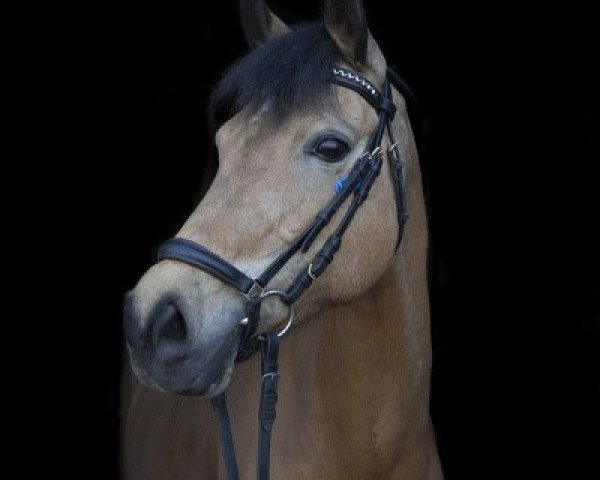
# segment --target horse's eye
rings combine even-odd
[[[347,144],[342,141],[335,138],[326,138],[320,142],[317,146],[315,150],[318,156],[324,160],[328,162],[336,162],[341,160],[347,155],[350,150]]]

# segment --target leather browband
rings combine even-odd
[[[353,90],[360,94],[372,106],[378,111],[385,111],[390,121],[395,117],[396,107],[392,99],[383,95],[367,81],[350,71],[342,68],[333,68],[330,82]]]

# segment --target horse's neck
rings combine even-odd
[[[397,424],[405,424],[403,407],[413,409],[425,406],[426,412],[430,356],[427,308],[421,309],[413,302],[424,293],[415,291],[415,286],[402,275],[402,262],[399,258],[374,287],[354,302],[334,308],[315,320],[315,325],[289,343],[289,353],[282,358],[282,374],[287,376],[286,365],[290,367],[307,388],[307,396],[319,414],[331,418],[334,410],[338,428],[348,428],[348,434],[363,433],[365,428],[370,429],[384,441],[393,440],[384,436],[398,434]],[[298,403],[297,408],[307,403],[303,398]],[[357,445],[364,437],[353,441]]]
[[[429,456],[430,429],[428,412],[430,352],[426,285],[413,275],[407,262],[407,252],[400,252],[388,270],[375,286],[352,303],[333,308],[292,332],[281,345],[279,411],[274,432],[274,470],[299,463],[309,469],[332,472],[333,478],[338,478],[340,465],[351,465],[357,475],[343,478],[372,478],[373,469],[394,469],[400,451],[407,447],[415,459],[420,456],[414,452],[423,446],[424,458]],[[254,360],[237,368],[230,389],[231,414],[237,440],[242,446],[255,444],[256,403],[258,392],[258,361]],[[254,464],[254,452],[240,453],[241,463]],[[365,455],[375,461],[351,462],[352,455]],[[282,471],[273,478],[297,478]]]

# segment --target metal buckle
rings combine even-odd
[[[397,142],[394,142],[388,149],[389,153],[391,153],[395,161],[398,161],[398,154],[397,150],[398,146]]]
[[[267,373],[262,376],[262,379],[263,383],[266,379],[270,379],[272,381],[276,380],[279,378],[279,374],[276,372],[271,372]]]
[[[380,146],[378,146],[371,152],[370,153],[370,157],[373,158],[378,155],[380,155],[382,154],[382,150]]]
[[[314,282],[317,278],[312,271],[313,263],[312,265],[312,261],[309,265],[308,270],[308,275]]]
[[[392,156],[395,164],[397,168],[403,168],[404,166],[404,162],[403,162],[401,157],[400,157],[398,144],[396,141],[395,143],[391,145],[388,149],[388,151]]]

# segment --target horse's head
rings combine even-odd
[[[219,171],[204,199],[176,235],[202,244],[254,279],[283,251],[298,238],[335,193],[336,182],[350,171],[362,156],[378,123],[377,112],[359,93],[330,83],[332,68],[349,68],[359,73],[381,91],[385,83],[386,61],[366,25],[363,7],[360,1],[326,1],[324,22],[291,30],[260,1],[241,1],[242,24],[252,51],[229,69],[212,95],[211,111],[218,129],[215,136],[219,155]],[[227,386],[240,340],[240,321],[245,315],[245,298],[231,286],[200,270],[179,262],[164,260],[150,268],[125,300],[125,329],[134,371],[145,381],[169,392],[215,395]],[[398,232],[393,177],[388,162],[383,162],[382,171],[344,236],[343,244],[331,265],[297,303],[295,326],[333,305],[350,301],[373,286],[384,272],[394,254]],[[306,266],[343,218],[349,198],[306,253],[296,254],[269,283],[269,288],[287,287]],[[286,320],[287,307],[275,297],[264,301],[258,331],[275,330]],[[393,127],[401,152],[405,155],[412,140],[403,99],[394,91],[394,102],[398,108]],[[386,134],[381,147],[388,148],[391,142]]]

